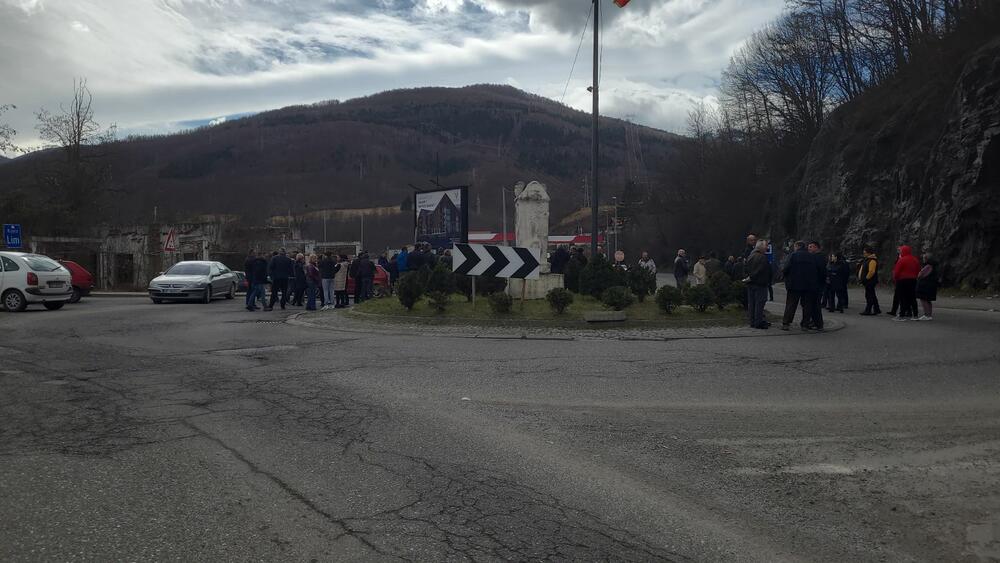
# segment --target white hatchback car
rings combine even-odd
[[[0,255],[0,302],[5,310],[12,312],[22,312],[29,304],[42,303],[47,309],[55,310],[60,308],[71,299],[73,292],[70,272],[57,262],[43,255],[3,251]]]

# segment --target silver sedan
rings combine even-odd
[[[205,261],[185,261],[175,264],[150,282],[148,289],[151,300],[158,304],[168,300],[198,300],[208,304],[215,298],[223,296],[227,299],[233,299],[237,290],[237,278],[229,268],[219,262]]]

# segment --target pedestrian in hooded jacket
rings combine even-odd
[[[863,258],[858,273],[858,281],[865,289],[866,308],[860,314],[864,316],[879,315],[881,311],[878,300],[876,290],[878,283],[878,262],[873,247],[866,245],[863,249]]]
[[[921,268],[919,261],[913,256],[911,247],[903,244],[899,249],[900,256],[893,269],[893,277],[899,296],[899,311],[895,321],[913,320],[917,318],[917,306],[916,291],[917,281]]]

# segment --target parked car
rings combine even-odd
[[[82,297],[89,295],[93,288],[95,287],[94,278],[92,274],[76,262],[68,260],[60,260],[59,263],[71,273],[73,293],[68,303],[78,303]]]
[[[43,255],[5,251],[0,253],[0,300],[4,309],[10,312],[22,312],[29,304],[42,303],[46,309],[55,310],[61,308],[72,296],[71,273],[57,262]]]
[[[175,264],[150,282],[148,289],[151,300],[157,304],[170,300],[198,300],[209,304],[214,298],[223,296],[227,299],[234,299],[237,289],[237,276],[222,263],[209,261],[183,261]]]
[[[389,275],[385,268],[376,264],[376,271],[373,280],[373,292],[376,297],[383,297],[390,294],[389,281]],[[355,279],[348,276],[347,283],[347,294],[353,296],[355,293]]]

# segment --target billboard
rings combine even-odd
[[[468,241],[468,187],[457,187],[440,190],[420,192],[415,194],[414,216],[415,226],[415,242],[428,242],[434,248],[444,248],[449,249],[456,243],[464,243]]]

